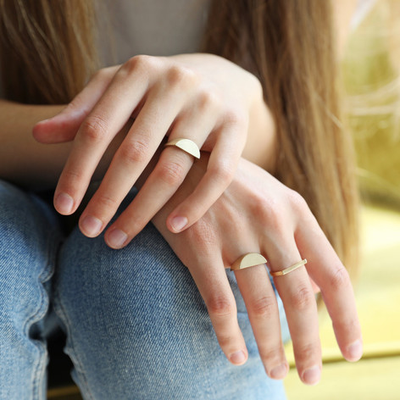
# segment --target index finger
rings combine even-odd
[[[146,89],[146,83],[144,79],[136,79],[135,85],[122,79],[117,73],[108,88],[81,125],[75,138],[72,150],[58,183],[54,197],[56,211],[66,215],[72,214],[78,207],[88,187],[93,174],[103,155],[114,137],[124,126],[143,97]],[[135,80],[131,75],[128,79]]]

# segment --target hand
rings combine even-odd
[[[160,57],[136,56],[120,67],[107,68],[96,74],[86,87],[58,116],[38,124],[34,129],[35,138],[44,143],[54,143],[73,140],[73,148],[58,183],[55,193],[55,208],[62,214],[68,215],[76,211],[89,185],[94,172],[111,141],[130,119],[134,121],[124,140],[116,152],[99,188],[80,217],[80,229],[86,236],[94,237],[101,233],[113,216],[121,202],[140,176],[167,134],[170,139],[184,137],[192,140],[204,151],[211,153],[207,171],[190,194],[179,203],[168,218],[170,230],[178,232],[194,224],[219,197],[230,183],[246,142],[250,114],[255,103],[264,105],[260,83],[254,76],[232,63],[220,57],[206,54],[193,54],[166,58]],[[193,163],[193,157],[176,147],[168,147],[162,153],[157,164],[138,194],[123,216],[118,219],[105,235],[107,243],[114,248],[119,248],[127,244],[165,204],[180,186]]]
[[[247,358],[247,350],[238,324],[235,301],[224,270],[232,265],[236,259],[248,252],[258,252],[266,257],[270,271],[282,270],[305,258],[309,261],[306,265],[284,276],[275,277],[274,281],[284,306],[292,339],[297,369],[302,382],[313,385],[319,381],[322,367],[317,308],[312,285],[313,280],[321,290],[322,296],[331,317],[338,344],[345,358],[350,361],[357,361],[362,356],[362,339],[351,282],[348,274],[302,197],[282,184],[262,169],[243,159],[239,163],[235,178],[227,190],[199,221],[187,230],[178,234],[171,234],[165,225],[165,217],[200,181],[206,170],[206,159],[195,163],[184,183],[174,196],[153,220],[156,226],[181,260],[189,269],[205,302],[221,348],[233,364],[243,364]],[[260,355],[268,375],[276,379],[283,379],[288,370],[281,337],[277,302],[264,265],[235,271],[237,282],[246,305]]]

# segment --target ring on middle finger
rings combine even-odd
[[[177,138],[172,140],[171,140],[165,144],[165,148],[167,146],[175,146],[179,148],[189,154],[198,159],[200,159],[200,152],[199,148],[196,143],[189,139],[183,138]]]
[[[267,263],[267,261],[265,257],[258,253],[246,253],[237,259],[232,265],[230,269],[232,271],[239,270]]]

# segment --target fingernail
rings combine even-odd
[[[321,373],[320,367],[319,366],[315,366],[313,367],[308,369],[303,372],[302,377],[303,382],[309,385],[314,385],[318,383],[320,379]]]
[[[171,224],[174,231],[179,232],[187,225],[188,221],[189,220],[185,217],[179,216],[172,218]]]
[[[65,193],[60,193],[57,197],[55,203],[56,208],[60,214],[70,214],[72,210],[74,203],[73,198],[69,195]]]
[[[287,364],[282,364],[278,366],[273,368],[270,372],[270,377],[274,379],[282,379],[286,376],[288,368],[287,369]]]
[[[45,119],[38,122],[37,125],[40,124],[48,122],[51,118],[47,119]]]
[[[232,363],[236,365],[241,365],[245,363],[246,361],[246,356],[244,352],[242,351],[238,351],[230,355],[229,359],[231,362]]]
[[[107,242],[111,248],[119,248],[123,247],[124,244],[128,238],[127,234],[121,230],[119,229],[113,229],[107,236]]]
[[[348,355],[347,359],[350,361],[358,361],[362,356],[363,352],[363,348],[362,344],[360,340],[358,340],[353,343],[349,345],[347,349]]]
[[[87,216],[81,221],[80,226],[82,231],[86,236],[93,237],[97,236],[100,232],[102,225],[102,220],[101,222],[98,218],[91,216]]]

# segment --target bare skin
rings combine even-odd
[[[173,113],[183,125],[182,136],[194,134],[193,140],[200,137],[199,145],[205,152],[201,161],[194,164],[192,157],[175,148],[166,148],[142,177],[142,172],[153,156],[166,133],[171,135],[179,124],[169,125],[148,148],[153,146],[129,182],[125,182],[117,199],[112,199],[112,207],[102,217],[102,231],[128,188],[138,179],[144,193],[108,230],[105,236],[108,244],[116,248],[124,247],[154,214],[153,222],[191,272],[207,305],[220,344],[228,359],[235,364],[241,364],[247,360],[247,352],[237,321],[234,300],[224,272],[241,254],[252,251],[267,254],[271,270],[276,271],[285,268],[302,258],[309,259],[308,265],[283,278],[276,278],[275,283],[284,303],[294,344],[296,363],[300,378],[307,384],[317,384],[321,370],[321,352],[319,344],[317,314],[310,277],[319,286],[330,313],[339,345],[345,358],[354,362],[362,356],[362,342],[353,293],[347,274],[301,197],[282,185],[255,163],[272,172],[275,140],[272,120],[254,79],[243,73],[254,90],[239,106],[239,97],[235,106],[222,97],[224,105],[229,104],[229,114],[214,106],[208,108],[209,126],[196,131],[202,119],[197,113],[199,97],[184,98]],[[90,155],[90,125],[82,122],[101,107],[98,102],[115,76],[116,70],[109,70],[98,74],[78,101],[79,106],[30,106],[0,100],[0,177],[27,188],[55,188],[60,175],[64,170],[58,189],[73,188],[73,209],[63,214],[68,214],[76,209],[91,180],[104,178],[105,192],[114,190],[114,179],[125,174],[124,168],[118,168],[123,142],[133,133],[130,116],[137,118],[140,107],[125,111],[128,117],[115,122],[112,135],[98,149],[95,156]],[[251,322],[266,371],[272,378],[281,379],[286,375],[288,367],[282,348],[276,302],[264,266],[236,272],[236,276],[248,309]],[[168,175],[154,174],[157,167],[177,162],[185,168],[171,191],[163,182]],[[207,166],[214,151],[214,167],[228,153],[230,174],[215,184]],[[89,205],[80,218],[102,212],[98,196]],[[153,205],[149,214],[141,218],[146,200],[162,193],[162,201]],[[173,218],[185,212],[189,222],[179,234],[173,223]],[[87,169],[84,179],[74,180],[74,164]],[[32,127],[40,121],[57,116],[36,126],[35,137],[43,142],[59,142],[55,144],[40,144],[31,137]],[[116,246],[112,242],[112,236],[119,229],[127,237]],[[232,110],[242,107],[232,128]],[[222,136],[220,126],[229,127]],[[234,147],[224,153],[225,145]],[[189,122],[198,121],[189,130]],[[229,229],[233,223],[241,229]],[[240,159],[241,154],[253,163]],[[108,113],[106,100],[103,112]],[[193,195],[202,184],[204,188]],[[192,110],[184,106],[192,103]],[[62,211],[62,204],[55,204]]]

